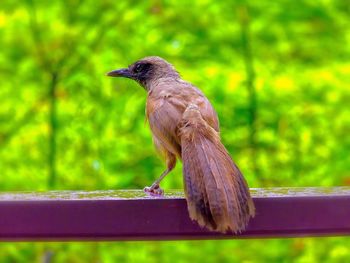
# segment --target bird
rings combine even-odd
[[[106,76],[128,78],[137,82],[147,93],[145,112],[150,127],[155,148],[162,157],[166,164],[166,168],[157,180],[149,187],[144,188],[145,192],[155,195],[162,195],[163,191],[160,187],[160,183],[175,167],[177,160],[182,160],[184,188],[189,217],[203,228],[216,232],[226,233],[230,232],[236,234],[245,230],[250,219],[255,216],[255,207],[246,181],[241,172],[230,156],[220,139],[218,115],[209,101],[202,91],[187,81],[183,80],[172,64],[157,56],[148,56],[137,61],[127,67],[108,72]]]

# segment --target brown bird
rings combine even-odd
[[[152,56],[144,58],[125,68],[112,71],[106,74],[113,77],[125,77],[137,81],[148,93],[146,105],[146,116],[149,122],[155,146],[159,152],[165,159],[167,168],[161,175],[150,187],[146,187],[144,191],[155,194],[162,194],[163,192],[159,186],[162,179],[175,167],[177,159],[182,160],[185,192],[190,218],[198,222],[200,226],[216,231],[223,232],[232,231],[236,233],[244,230],[250,218],[254,216],[255,210],[246,181],[238,168],[232,160],[224,146],[220,141],[218,117],[210,102],[200,90],[191,84],[181,79],[179,74],[170,63],[159,57]]]

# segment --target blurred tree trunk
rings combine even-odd
[[[251,45],[250,32],[250,22],[249,11],[247,5],[243,5],[238,8],[238,12],[241,31],[242,55],[243,55],[246,73],[246,86],[248,93],[248,112],[249,120],[248,118],[249,130],[249,143],[251,151],[251,159],[252,169],[255,175],[259,175],[259,169],[257,161],[258,148],[257,141],[257,124],[256,124],[258,108],[257,101],[257,95],[255,87],[255,78],[256,76],[254,68],[253,58]]]

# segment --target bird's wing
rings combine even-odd
[[[178,125],[182,118],[183,113],[190,104],[194,104],[198,106],[203,119],[207,122],[208,125],[218,132],[219,130],[219,123],[217,114],[207,98],[204,95],[201,91],[189,83],[185,82],[171,82],[162,84],[161,89],[156,89],[148,95],[146,106],[146,116],[149,121],[153,135],[162,145],[167,150],[179,157],[181,156],[181,141],[178,135]]]
[[[218,132],[219,132],[219,122],[217,114],[213,107],[207,98],[203,95],[203,96],[198,98],[198,102],[195,104],[199,107],[200,111],[201,114],[203,118],[212,128]]]
[[[149,97],[147,101],[146,108],[146,115],[149,122],[150,126],[153,136],[156,140],[158,145],[160,144],[163,148],[181,158],[181,151],[180,142],[177,136],[177,123],[181,120],[182,116],[182,112],[166,97],[162,98]]]
[[[203,92],[196,87],[190,83],[183,81],[182,82],[181,97],[186,103],[186,107],[183,108],[183,112],[185,111],[188,105],[193,104],[197,105],[199,107],[202,117],[207,123],[208,124],[218,132],[219,132],[219,123],[218,116],[216,112],[211,104],[207,98],[203,93]]]

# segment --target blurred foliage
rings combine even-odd
[[[144,123],[145,92],[131,80],[105,78],[104,73],[117,67],[123,67],[144,56],[159,55],[173,63],[185,79],[200,87],[212,102],[219,115],[223,142],[243,171],[251,187],[278,186],[319,186],[350,185],[349,160],[350,132],[350,6],[348,0],[252,1],[159,1],[68,0],[64,1],[22,0],[2,0],[0,6],[0,190],[99,189],[141,188],[151,183],[164,169],[164,165],[155,154],[148,127]],[[345,262],[350,259],[349,239],[345,238],[158,242],[0,244],[0,262],[139,262],[143,260],[147,262]],[[182,188],[181,164],[162,184],[164,188]]]

